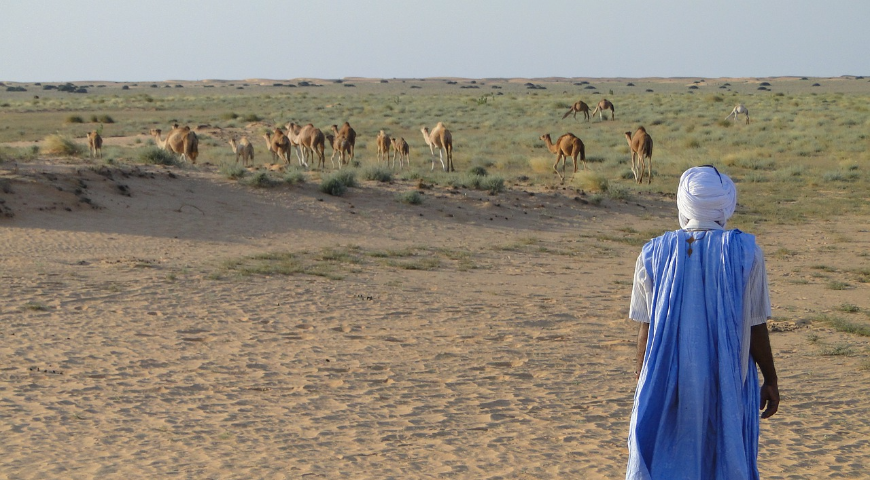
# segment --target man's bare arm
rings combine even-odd
[[[636,380],[638,380],[643,364],[647,342],[650,323],[641,322],[640,324],[637,341],[636,372],[635,370]]]
[[[766,324],[751,326],[750,352],[761,372],[764,380],[760,390],[760,408],[764,410],[760,418],[769,418],[777,412],[780,399],[778,388],[778,381],[772,353],[769,340],[768,330]]]

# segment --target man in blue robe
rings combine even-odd
[[[736,189],[730,178],[710,166],[688,169],[680,179],[677,200],[681,230],[669,232],[648,242],[638,257],[629,316],[641,324],[638,336],[637,384],[630,426],[627,480],[668,479],[758,479],[757,459],[760,409],[765,409],[760,418],[768,418],[778,410],[779,398],[777,379],[765,321],[771,316],[764,257],[753,236],[737,230],[724,230],[736,206]],[[759,388],[756,364],[765,379]]]

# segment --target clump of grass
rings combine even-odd
[[[581,171],[574,178],[573,184],[574,183],[584,190],[595,192],[600,192],[602,193],[607,192],[609,186],[609,182],[602,174],[591,171]]]
[[[488,173],[485,167],[478,165],[474,166],[472,166],[468,171],[469,174],[474,175],[482,176],[486,176],[489,174]]]
[[[268,188],[273,187],[279,184],[280,182],[274,179],[269,173],[264,171],[260,171],[255,173],[249,178],[244,181],[246,185],[257,188]]]
[[[856,323],[848,321],[839,317],[834,317],[823,315],[813,319],[813,321],[820,321],[828,324],[837,331],[868,337],[870,337],[870,325],[860,323]]]
[[[842,344],[838,344],[840,345],[831,346],[823,348],[820,352],[821,355],[826,356],[850,356],[854,354],[854,350],[850,346]]]
[[[171,165],[178,166],[180,163],[174,154],[165,150],[160,149],[156,147],[149,147],[140,152],[138,158],[142,163],[158,165]]]
[[[111,116],[107,115],[92,115],[90,119],[91,123],[101,123],[110,124],[115,123],[113,118]]]
[[[859,307],[855,305],[847,303],[842,303],[838,308],[840,311],[848,313],[856,313],[860,311]]]
[[[304,173],[300,170],[296,169],[292,169],[287,171],[284,175],[283,180],[287,183],[292,185],[304,183],[305,181],[305,177]]]
[[[55,155],[77,156],[83,153],[83,147],[70,139],[62,135],[52,134],[44,138],[40,151],[44,154]]]
[[[413,205],[417,205],[422,204],[423,200],[423,195],[415,190],[404,192],[396,195],[397,200],[403,203]]]
[[[377,181],[385,183],[391,182],[393,173],[388,167],[380,165],[375,165],[365,168],[362,172],[363,179]]]
[[[850,286],[848,283],[839,281],[832,281],[827,284],[827,288],[833,290],[845,290],[849,288]]]
[[[630,190],[627,188],[617,184],[612,184],[608,186],[606,193],[608,197],[614,200],[618,200],[625,201],[630,200],[631,197]]]
[[[860,177],[859,173],[854,171],[845,172],[839,170],[827,172],[823,174],[823,180],[826,182],[853,182],[859,179]]]
[[[239,164],[235,162],[222,162],[219,168],[219,172],[226,177],[232,179],[238,179],[242,178],[246,175],[247,171],[244,167]]]
[[[29,302],[24,305],[24,309],[35,311],[46,311],[48,310],[48,306],[39,302]]]
[[[344,194],[349,187],[355,187],[358,185],[356,179],[355,172],[348,170],[344,170],[335,172],[324,177],[319,188],[321,192],[334,196],[340,196]]]
[[[228,112],[221,114],[220,118],[223,120],[233,120],[237,118],[238,118],[238,114],[237,114],[233,112]]]
[[[244,121],[247,122],[258,122],[262,120],[258,115],[254,114],[247,114],[240,118]]]
[[[71,124],[78,123],[84,123],[84,119],[81,116],[77,115],[70,115],[65,118],[65,123]]]

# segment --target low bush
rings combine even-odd
[[[393,173],[390,169],[385,166],[378,165],[374,165],[366,168],[362,171],[363,178],[367,180],[373,180],[381,182],[388,183],[392,181],[393,177],[392,178]]]
[[[418,205],[423,202],[423,195],[415,190],[404,192],[396,195],[397,200],[405,204]]]
[[[268,188],[273,187],[279,184],[280,182],[276,180],[267,172],[263,171],[255,172],[251,177],[245,179],[243,182],[246,185],[257,188]]]
[[[168,165],[177,166],[181,164],[173,153],[152,146],[145,149],[140,152],[138,158],[142,163],[158,165]]]
[[[55,134],[46,136],[43,141],[40,150],[43,154],[54,155],[76,156],[80,155],[84,151],[83,147],[67,137]]]
[[[80,116],[78,115],[70,115],[65,118],[65,123],[71,124],[76,123],[84,123],[84,119]]]

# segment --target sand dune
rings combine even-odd
[[[676,228],[675,207],[668,198],[650,197],[595,206],[571,190],[510,191],[496,196],[461,190],[426,190],[420,207],[398,203],[393,196],[413,185],[367,183],[339,198],[321,194],[313,184],[254,190],[225,179],[215,172],[142,167],[98,167],[41,163],[0,166],[4,188],[0,229],[0,266],[6,293],[0,301],[0,433],[3,439],[0,478],[620,478],[627,458],[625,443],[633,391],[634,325],[626,318],[638,233]],[[867,308],[867,283],[854,282],[850,290],[825,290],[814,264],[845,271],[865,262],[870,236],[865,217],[755,232],[768,255],[776,330],[772,337],[784,400],[779,415],[762,423],[761,466],[763,478],[862,478],[870,466],[870,392],[866,364],[870,341],[808,320],[846,302]],[[303,273],[240,275],[242,268],[276,264],[278,256],[295,263]],[[825,347],[847,345],[852,355],[823,355]]]

